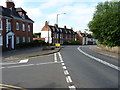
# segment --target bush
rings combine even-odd
[[[16,48],[20,48],[33,47],[44,45],[46,45],[46,43],[44,41],[40,40],[36,40],[32,42],[22,43],[16,45]]]
[[[66,45],[80,45],[81,44],[79,40],[75,41],[64,42],[63,44]]]
[[[54,50],[55,48],[54,47],[46,46],[42,49],[45,50]]]
[[[80,45],[80,41],[78,40],[76,41],[70,41],[69,43],[72,45]]]

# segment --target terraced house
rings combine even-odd
[[[66,42],[70,41],[75,40],[75,33],[72,28],[70,29],[68,29],[65,25],[64,28],[58,27],[58,26],[56,23],[54,26],[50,25],[49,26],[47,21],[46,20],[45,25],[42,29],[41,32],[41,38],[45,38],[45,42],[47,42],[51,44],[59,43],[62,44],[65,42]]]
[[[6,3],[6,7],[0,6],[0,46],[2,46],[3,50],[6,49],[15,49],[20,43],[31,42],[33,39],[33,25],[34,21],[29,18],[26,11],[21,8],[15,8],[15,5],[13,1],[11,0],[7,0]]]

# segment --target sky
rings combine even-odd
[[[57,14],[61,14],[59,15],[58,16],[58,25],[59,27],[63,27],[66,26],[68,28],[73,28],[74,31],[79,31],[79,30],[83,32],[87,29],[89,30],[89,29],[87,25],[92,19],[94,13],[96,9],[97,4],[100,2],[110,1],[112,0],[13,0],[15,4],[15,7],[21,7],[26,11],[28,16],[34,21],[33,32],[36,33],[41,32],[42,27],[45,25],[45,21],[48,21],[49,23],[49,25],[54,25],[56,22]],[[5,7],[6,5],[6,0],[0,0],[0,5]],[[67,14],[62,14],[65,13]]]

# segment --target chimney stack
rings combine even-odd
[[[48,21],[45,21],[45,26],[48,26]]]
[[[67,29],[66,25],[65,27],[64,25],[64,29]]]
[[[57,28],[58,28],[58,24],[53,25]]]
[[[6,8],[14,8],[15,6],[14,2],[11,0],[6,0]]]

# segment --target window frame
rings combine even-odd
[[[11,31],[11,22],[8,22],[8,31]]]
[[[30,25],[28,25],[28,32],[32,31],[30,29]]]
[[[19,24],[21,23],[17,22],[16,23],[16,29],[17,31],[20,30],[20,25]]]
[[[22,27],[22,31],[25,31],[25,24],[23,22]]]
[[[0,30],[2,30],[2,24],[3,26],[2,22],[2,19],[0,17],[0,23],[1,21],[0,26]]]
[[[30,39],[31,39],[29,35],[28,38],[28,42],[32,42],[31,41]]]
[[[20,42],[20,37],[18,36],[16,36],[16,44],[19,44]]]
[[[0,46],[3,46],[3,37],[4,36],[0,35]]]
[[[26,42],[25,37],[24,35],[22,38],[22,41],[23,43]]]

